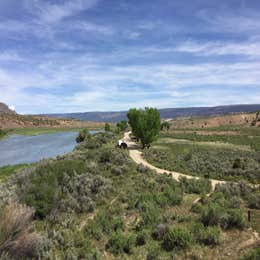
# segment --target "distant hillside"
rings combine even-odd
[[[13,110],[9,109],[9,107],[5,104],[0,102],[0,114],[3,113],[13,113],[11,114],[15,113]]]
[[[249,113],[253,112],[260,111],[260,104],[255,104],[251,105],[231,105],[227,106],[207,107],[201,107],[179,108],[175,108],[159,109],[162,119],[172,118],[172,119],[180,117],[204,116],[221,115],[236,113]],[[116,112],[112,111],[113,112],[91,112],[77,113],[55,114],[49,114],[45,116],[69,118],[77,119],[85,121],[104,122],[117,122],[126,119],[126,111],[120,111]]]
[[[89,122],[76,120],[68,118],[60,118],[41,116],[20,115],[13,111],[4,103],[0,103],[0,130],[4,129],[19,128],[75,128],[81,128],[85,127],[96,128],[104,127],[104,123],[100,122]]]

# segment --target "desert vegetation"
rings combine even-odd
[[[158,140],[152,148],[144,151],[144,155],[147,160],[153,164],[161,168],[177,171],[191,175],[201,176],[207,178],[211,178],[223,180],[231,180],[235,181],[240,180],[246,180],[252,183],[259,183],[260,179],[260,167],[259,152],[253,150],[241,149],[231,146],[232,147],[217,145],[207,145],[207,141],[202,145],[198,142],[185,142],[176,140],[176,135],[167,135],[172,137],[170,138],[166,138],[164,142],[164,137]],[[190,134],[186,135],[180,136],[186,140],[189,140]]]
[[[245,218],[247,207],[257,207],[258,192],[245,184],[238,186],[218,186],[215,192],[209,197],[205,196],[212,187],[207,179],[196,180],[182,179],[179,183],[167,175],[158,175],[142,165],[136,165],[131,161],[127,151],[115,148],[115,144],[119,136],[110,132],[97,134],[82,141],[71,154],[37,164],[33,169],[25,174],[19,173],[13,180],[15,184],[12,192],[16,194],[17,202],[11,207],[29,213],[22,219],[27,223],[22,228],[24,236],[23,242],[15,243],[19,248],[11,246],[6,247],[6,241],[13,241],[14,237],[2,236],[0,240],[0,251],[3,257],[17,258],[28,257],[47,259],[59,258],[76,259],[165,259],[174,257],[186,259],[192,258],[205,259],[209,253],[214,257],[220,252],[224,255],[237,259],[249,249],[226,251],[226,246],[235,242],[234,238],[246,240],[252,233],[246,228],[250,225]],[[9,205],[5,203],[5,199],[1,210],[0,223],[6,223],[7,219],[13,219],[7,216]],[[35,243],[31,243],[28,249],[28,242],[33,238]],[[194,205],[193,201],[200,197],[200,201]],[[0,228],[5,228],[7,224],[0,224]],[[7,180],[3,185],[9,185]],[[19,240],[20,235],[14,238]],[[251,198],[252,193],[255,197]]]

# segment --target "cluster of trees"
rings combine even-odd
[[[80,143],[91,137],[91,135],[88,130],[89,129],[84,129],[80,131],[76,139],[76,142],[79,143]]]
[[[116,124],[116,125],[118,132],[121,132],[126,130],[128,126],[128,125],[127,121],[123,120],[119,122]]]
[[[161,130],[165,130],[163,129],[169,130],[170,126],[169,122],[163,122],[161,125],[160,114],[156,108],[151,108],[147,107],[144,109],[130,109],[127,114],[128,122],[125,119],[117,123],[115,131],[118,133],[125,131],[128,127],[129,124],[132,128],[132,132],[136,139],[141,142],[143,148],[149,147],[152,142],[156,140]],[[78,143],[82,142],[89,137],[89,132],[85,129],[78,134],[80,135],[76,138]],[[108,132],[113,131],[109,123],[106,123],[104,127],[104,131]]]
[[[152,142],[156,140],[159,134],[161,127],[161,125],[160,114],[156,108],[148,108],[148,107],[143,110],[144,109],[130,109],[128,113],[127,112],[127,116],[129,120],[129,125],[131,126],[133,135],[139,140],[140,140],[143,147],[143,148],[148,147],[149,147]]]

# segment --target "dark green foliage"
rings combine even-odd
[[[0,129],[0,139],[5,136],[8,132],[7,130]]]
[[[125,235],[121,232],[114,232],[111,236],[106,245],[106,249],[115,255],[118,255],[124,253],[131,254],[135,243],[135,238],[132,234],[128,235]]]
[[[145,231],[142,231],[138,233],[136,237],[136,246],[142,246],[146,244],[147,236],[147,235]]]
[[[121,121],[116,124],[118,131],[119,132],[125,131],[127,129],[128,125],[127,121],[123,120]]]
[[[160,213],[157,209],[153,203],[149,202],[143,202],[139,209],[140,213],[140,214],[144,222],[144,225],[151,226],[155,225],[156,224],[160,221]]]
[[[170,123],[166,121],[163,121],[165,122],[161,123],[161,130],[167,129],[166,130],[168,131],[170,128]]]
[[[111,131],[111,128],[109,123],[106,123],[104,129],[104,130],[108,132],[109,131]]]
[[[242,260],[259,260],[260,258],[260,247],[257,248],[252,250],[245,254],[241,259]]]
[[[160,209],[169,206],[174,206],[179,205],[182,201],[183,196],[182,191],[178,184],[170,178],[164,176],[162,177],[158,177],[157,181],[160,185],[160,190],[156,191],[151,190],[150,192],[141,192],[140,194],[133,198],[134,203],[134,207],[138,209],[143,220],[145,225],[152,227],[160,223]]]
[[[212,188],[211,186],[211,182],[209,180],[205,179],[189,179],[184,177],[180,179],[181,185],[184,191],[184,192],[192,194],[193,193],[199,194],[203,193],[205,194],[210,192]]]
[[[152,243],[152,245],[151,243],[148,249],[148,253],[146,257],[146,260],[157,260],[161,259],[160,256],[160,249],[159,245],[155,244]]]
[[[166,250],[169,251],[181,249],[185,249],[191,246],[193,242],[193,237],[191,233],[187,230],[183,228],[171,228],[166,233],[163,239],[162,247]]]
[[[193,228],[193,232],[195,240],[199,243],[201,243],[207,245],[216,245],[220,243],[220,240],[221,230],[218,226],[208,227],[203,226],[201,223],[196,223]]]
[[[160,128],[160,114],[157,109],[153,108],[145,108],[145,110],[130,109],[127,115],[128,119],[129,119],[129,123],[132,129],[132,132],[137,139],[140,139],[141,143],[142,143],[143,147],[148,146],[154,141],[156,140],[159,134]]]
[[[158,240],[162,240],[167,232],[169,231],[169,227],[165,224],[160,224],[153,230],[152,235],[153,239]]]
[[[91,137],[90,133],[89,133],[88,129],[84,129],[80,131],[78,137],[77,135],[76,142],[79,143],[85,141],[86,139],[90,139]]]
[[[122,219],[123,218],[112,216],[116,212],[113,212],[113,209],[108,209],[98,213],[94,220],[90,221],[88,226],[86,226],[85,231],[86,233],[97,240],[100,240],[101,238],[104,234],[109,235],[110,235],[115,232],[123,231],[124,229],[124,223]]]
[[[238,228],[243,229],[245,226],[245,221],[242,210],[238,209],[235,209],[231,208],[231,204],[230,201],[226,200],[224,197],[223,193],[215,193],[213,197],[211,202],[203,207],[202,209],[201,216],[201,220],[204,225],[209,226],[219,225],[220,226],[224,229],[234,228]]]
[[[247,198],[249,208],[254,209],[260,209],[260,191],[257,191],[257,192],[250,194]]]
[[[246,201],[248,205],[249,208],[256,209],[260,209],[260,193],[259,188],[250,186],[242,182],[238,183],[228,183],[221,185],[217,185],[216,187],[216,191],[224,193],[226,197],[234,200],[234,197],[240,198]]]
[[[25,192],[24,199],[25,203],[30,206],[34,208],[35,208],[37,217],[42,218],[46,217],[50,212],[56,205],[58,197],[59,189],[58,182],[56,176],[51,173],[47,172],[41,175],[40,174],[31,176],[30,180]]]
[[[69,160],[65,161],[59,161],[48,164],[38,168],[37,170],[26,179],[19,180],[21,191],[21,198],[26,204],[35,208],[37,217],[44,218],[54,209],[58,208],[63,211],[70,209],[72,209],[78,212],[87,212],[93,210],[94,204],[92,199],[97,197],[97,194],[102,197],[109,192],[110,188],[109,182],[100,176],[92,176],[88,173],[84,173],[85,165],[83,161],[79,160]]]

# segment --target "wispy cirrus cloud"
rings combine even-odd
[[[66,18],[74,15],[79,13],[80,12],[88,9],[93,7],[98,1],[99,0],[73,0],[65,1],[57,3],[53,3],[48,1],[38,0],[25,0],[25,4],[27,8],[32,14],[34,16],[36,16],[40,23],[45,23],[50,24],[54,23],[59,22]]]
[[[257,11],[260,6],[254,1],[247,1],[242,5],[237,5],[235,0],[224,1],[184,0],[180,2],[165,0],[161,3],[148,1],[128,1],[80,0],[24,0],[20,2],[3,0],[7,3],[0,6],[9,10],[0,19],[0,100],[16,106],[18,112],[31,113],[88,111],[99,110],[120,110],[135,106],[139,107],[148,105],[161,107],[249,103],[256,102],[260,96],[260,76],[259,72],[260,40],[259,32],[260,18]],[[2,9],[0,15],[5,13]],[[18,7],[17,13],[14,7]]]

